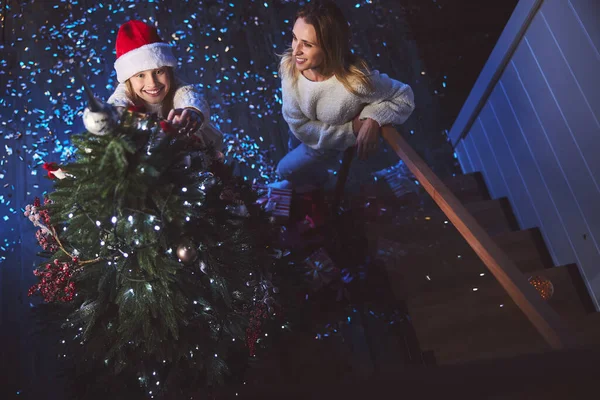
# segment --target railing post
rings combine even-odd
[[[552,348],[559,349],[573,346],[572,337],[554,310],[548,305],[528,282],[509,258],[497,245],[454,195],[433,172],[396,130],[389,125],[382,128],[383,137],[410,170],[448,218],[469,244],[515,303]]]

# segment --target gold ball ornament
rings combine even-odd
[[[531,276],[528,280],[531,285],[538,291],[543,300],[548,301],[553,296],[554,292],[554,286],[550,280],[542,276]]]
[[[178,246],[176,252],[177,256],[184,264],[188,264],[194,262],[198,255],[198,251],[197,246],[194,245],[192,241],[188,239],[184,239]]]

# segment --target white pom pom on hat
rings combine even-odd
[[[141,21],[131,20],[121,25],[117,34],[116,45],[116,54],[117,58],[114,64],[114,67],[117,73],[117,80],[121,83],[140,72],[167,66],[170,67],[177,67],[177,61],[172,52],[171,46],[163,41],[159,36],[157,30],[153,27]]]

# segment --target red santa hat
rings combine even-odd
[[[162,41],[155,28],[143,22],[135,20],[130,20],[121,26],[117,34],[116,45],[116,54],[117,58],[114,64],[115,69],[117,73],[117,80],[122,83],[131,77],[142,71],[168,66],[169,67],[177,67],[177,61],[172,52],[170,45]]]

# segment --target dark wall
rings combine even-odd
[[[403,0],[410,28],[417,44],[419,55],[426,68],[431,93],[436,96],[442,111],[438,117],[445,129],[450,129],[472,87],[518,1],[518,0],[484,1],[478,0]]]

